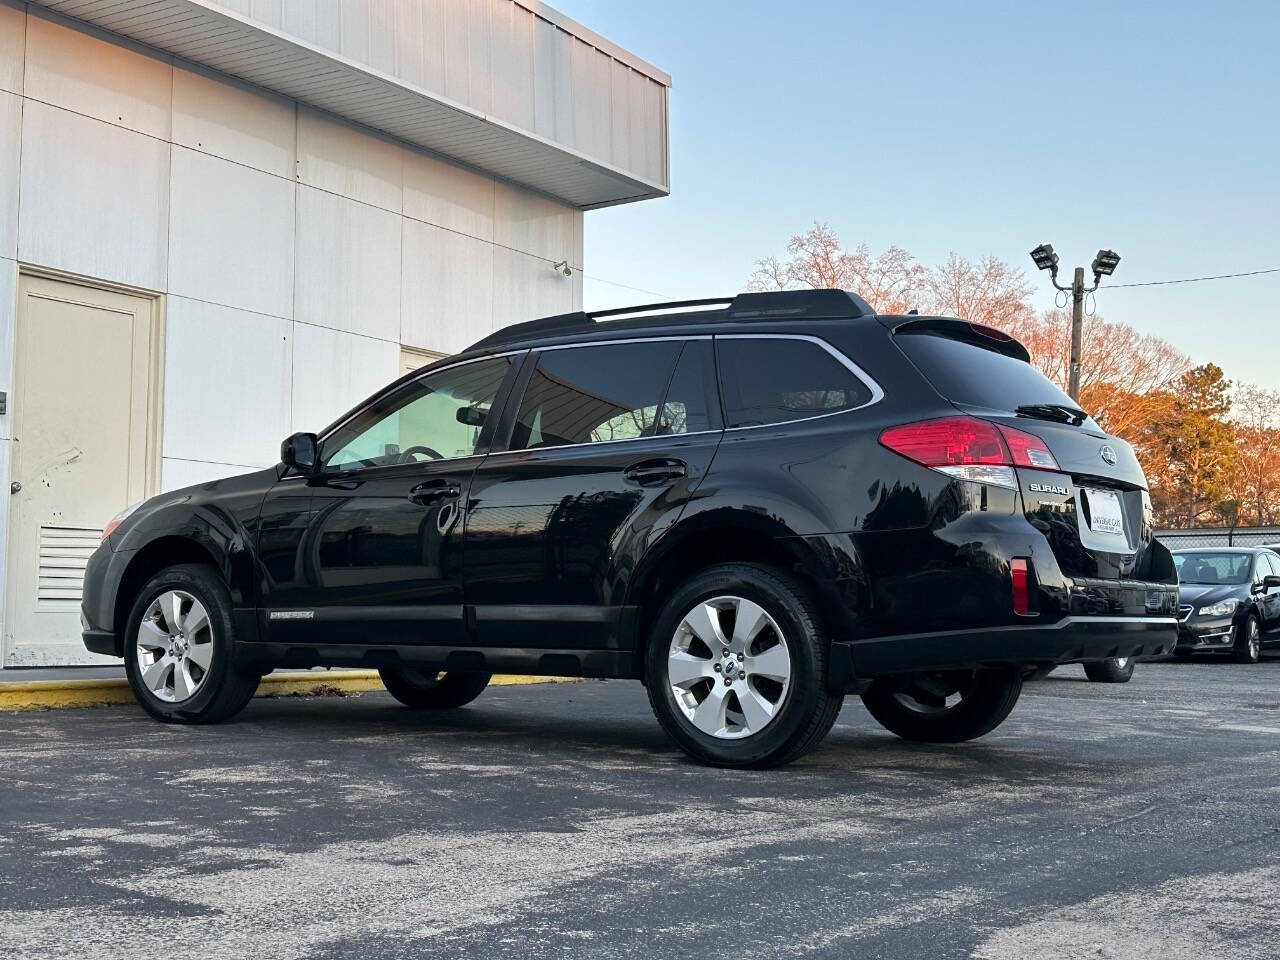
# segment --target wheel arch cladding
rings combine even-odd
[[[623,646],[637,651],[634,660],[638,672],[643,673],[644,651],[662,605],[662,598],[699,571],[720,563],[752,563],[783,569],[795,575],[813,591],[831,637],[847,636],[849,628],[847,608],[850,588],[857,592],[861,568],[849,537],[842,535],[798,537],[774,519],[744,511],[724,509],[708,512],[678,523],[655,544],[637,569],[626,603],[637,611],[623,637]]]
[[[209,544],[192,537],[180,535],[167,535],[152,540],[134,554],[124,572],[115,598],[113,622],[116,639],[117,655],[123,655],[126,620],[139,592],[148,581],[163,569],[180,564],[197,564],[214,567],[223,579],[227,581],[228,565],[219,559]],[[232,588],[233,599],[237,592]]]

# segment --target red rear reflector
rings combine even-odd
[[[1029,562],[1026,558],[1014,558],[1011,562],[1012,596],[1014,614],[1025,616],[1031,614]]]
[[[1010,463],[1009,451],[994,424],[968,417],[949,417],[885,429],[879,441],[889,449],[920,464],[931,467],[970,465],[1001,465]]]
[[[1013,465],[1033,468],[1057,471],[1060,467],[1048,446],[1040,437],[1000,424],[998,428],[1012,455]]]

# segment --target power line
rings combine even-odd
[[[609,280],[596,276],[588,274],[584,271],[582,275],[585,279],[636,292],[658,297],[665,301],[676,299],[663,293],[644,288],[637,287],[614,281]]]
[[[1189,283],[1225,279],[1247,277],[1267,274],[1280,273],[1280,267],[1237,273],[1148,282],[1121,284],[1108,284],[1106,288],[1110,290],[1128,288]]]

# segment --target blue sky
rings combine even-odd
[[[992,253],[1034,272],[1026,252],[1050,241],[1066,266],[1087,265],[1100,246],[1122,254],[1116,284],[1280,267],[1280,3],[921,3],[554,0],[552,5],[670,73],[672,196],[586,214],[586,308],[670,298],[720,295],[741,289],[758,257],[780,253],[789,236],[825,219],[850,247],[864,240],[876,251],[896,242],[930,264],[952,251],[971,257]],[[1199,362],[1217,361],[1231,377],[1280,390],[1280,273],[1254,278],[1099,292],[1097,312],[1169,339]],[[1036,275],[1039,307],[1053,305],[1046,275]]]

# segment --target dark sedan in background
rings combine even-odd
[[[1242,548],[1187,549],[1175,551],[1173,555],[1180,581],[1179,632],[1176,655],[1183,656],[1199,653],[1226,653],[1243,662],[1258,662],[1264,645],[1280,644],[1280,553],[1266,547]]]

